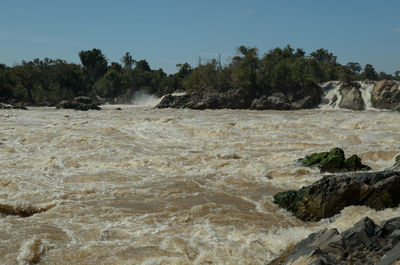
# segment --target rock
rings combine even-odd
[[[373,107],[381,109],[400,110],[400,94],[399,83],[392,80],[382,80],[377,83],[374,88],[371,94],[371,101]]]
[[[0,103],[0,109],[18,109],[27,110],[27,109],[24,103],[18,102],[11,104]]]
[[[266,109],[287,110],[292,110],[316,107],[320,102],[322,91],[320,87],[316,85],[310,85],[309,87],[302,89],[294,89],[291,91],[276,91],[266,95],[259,95],[258,98],[255,98],[251,89],[243,88],[236,88],[228,90],[224,92],[210,91],[204,90],[206,91],[187,92],[182,95],[176,95],[170,94],[163,96],[156,108],[180,108],[203,109],[253,109],[262,110]]]
[[[347,84],[343,84],[340,89],[339,92],[342,98],[339,104],[340,109],[341,108],[355,110],[365,110],[365,104],[360,90],[361,86],[359,83],[354,82]]]
[[[304,221],[317,221],[321,219],[331,217],[338,213],[344,208],[351,205],[364,205],[377,210],[381,210],[390,207],[397,207],[400,203],[400,171],[389,171],[385,171],[366,173],[351,173],[347,174],[326,176],[309,186],[304,187],[297,191],[291,190],[279,193],[274,196],[274,203],[275,203],[293,213],[295,216]]]
[[[386,170],[396,171],[400,171],[400,154],[396,156],[395,160],[395,164],[387,169]]]
[[[263,110],[273,109],[276,110],[293,110],[314,108],[320,103],[321,99],[322,91],[321,87],[314,85],[310,85],[309,87],[297,90],[289,91],[278,92],[273,93],[269,96],[265,95],[253,100],[250,109]]]
[[[269,263],[274,265],[283,264],[294,264],[298,265],[305,264],[369,264],[388,265],[400,260],[400,244],[399,240],[400,228],[400,217],[395,218],[385,221],[379,226],[375,224],[372,220],[366,217],[349,229],[341,233],[335,229],[323,230],[312,234],[297,244],[291,249],[282,254],[282,256]]]
[[[256,99],[253,100],[250,108],[252,109],[259,110],[266,110],[270,109],[279,110],[290,110],[291,108],[290,102],[288,101],[282,93],[276,93],[271,96],[267,97],[266,95],[261,96],[260,98]]]
[[[80,96],[82,97],[77,97],[72,100],[64,100],[60,101],[57,105],[57,109],[62,108],[67,109],[71,109],[84,111],[91,110],[98,110],[102,109],[98,106],[99,103],[95,100],[92,99],[88,97],[84,97]]]
[[[155,108],[186,108],[202,110],[205,109],[245,109],[250,107],[251,102],[252,98],[249,90],[239,88],[230,90],[224,93],[208,92],[199,92],[187,93],[175,95],[170,94],[163,96],[160,102]]]
[[[356,155],[354,155],[347,159],[345,159],[344,151],[339,148],[334,148],[328,152],[314,153],[304,158],[299,159],[298,161],[301,165],[309,167],[319,167],[321,172],[333,172],[331,173],[338,172],[349,171],[370,170],[370,167],[361,163],[361,159]]]

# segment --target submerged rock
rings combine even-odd
[[[60,101],[57,105],[57,109],[62,108],[67,109],[71,109],[84,111],[91,110],[98,110],[102,109],[98,106],[98,104],[97,100],[94,100],[88,97],[77,97],[72,100],[64,100]]]
[[[377,83],[374,88],[371,95],[371,100],[373,107],[383,109],[400,110],[400,92],[399,83],[392,80],[382,80]]]
[[[270,263],[270,265],[291,264],[301,265],[302,264],[330,264],[334,265],[341,264],[366,264],[389,265],[400,260],[400,217],[393,218],[382,223],[381,226],[376,225],[372,220],[366,217],[349,229],[340,233],[335,229],[323,230],[312,234],[297,244],[281,256]]]
[[[339,107],[344,109],[359,110],[365,110],[365,104],[360,90],[361,86],[360,84],[355,82],[352,82],[347,84],[343,84],[340,89],[339,92],[341,96],[341,100],[339,104]]]
[[[351,205],[364,205],[379,210],[391,207],[397,207],[400,203],[400,171],[380,171],[382,172],[360,173],[352,173],[341,175],[326,176],[311,185],[296,191],[292,190],[281,192],[273,196],[275,203],[293,213],[295,216],[304,221],[318,221],[321,219],[331,217],[338,213],[344,208]]]
[[[361,163],[361,159],[357,155],[353,155],[347,159],[345,159],[344,151],[339,148],[334,148],[328,152],[314,153],[298,160],[301,165],[309,167],[317,167],[323,172],[329,172],[333,173],[336,172],[353,171],[366,170],[370,170],[370,167]]]

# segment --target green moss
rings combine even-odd
[[[346,160],[343,149],[338,148],[334,148],[328,152],[315,153],[305,157],[298,161],[304,166],[311,167],[316,167],[320,168],[321,172],[333,172],[350,171],[367,170],[371,169],[367,166],[362,164],[361,160],[358,156],[354,155]]]
[[[361,163],[361,158],[360,158],[356,155],[352,155],[352,156],[345,160],[346,168],[349,171],[369,170],[371,169],[370,167]]]
[[[298,210],[298,203],[302,201],[307,194],[308,194],[309,188],[303,188],[297,191],[291,190],[278,193],[274,195],[274,203],[279,205],[280,207],[284,208],[293,213],[296,213]]]

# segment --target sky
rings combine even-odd
[[[83,50],[100,49],[110,62],[119,62],[124,53],[129,51],[136,60],[146,59],[153,70],[161,68],[168,73],[175,73],[177,69],[176,64],[187,62],[193,66],[197,65],[200,57],[203,62],[221,56],[223,63],[228,63],[231,58],[236,55],[236,48],[242,45],[258,48],[260,56],[274,48],[290,45],[294,48],[303,48],[307,54],[320,48],[324,48],[336,55],[340,63],[357,62],[363,66],[368,63],[372,64],[376,70],[392,74],[400,68],[400,0],[243,0],[149,0],[145,1],[109,0],[0,0],[0,62],[11,66],[24,60],[39,58],[63,59],[69,62],[80,63],[78,53]]]

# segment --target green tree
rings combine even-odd
[[[26,94],[26,99],[29,104],[35,103],[34,98],[34,94],[38,87],[40,83],[41,74],[39,69],[36,67],[34,62],[30,62],[22,61],[22,64],[13,68],[19,88],[25,90]]]
[[[126,52],[124,56],[121,59],[122,64],[123,63],[125,71],[126,70],[131,70],[134,63],[136,62],[133,58],[129,52]]]
[[[359,63],[355,62],[350,62],[345,66],[347,66],[352,74],[358,76],[360,73],[362,69],[361,65]]]
[[[88,89],[92,88],[93,84],[104,75],[107,71],[107,61],[101,50],[97,49],[91,49],[93,50],[81,51],[79,54],[80,59],[83,66],[83,71],[87,81]]]
[[[255,95],[257,88],[257,72],[259,60],[258,55],[258,50],[253,47],[239,46],[241,47],[237,48],[238,55],[234,57],[231,64],[232,74],[232,84],[237,87],[242,87],[246,88],[251,89],[252,94]]]
[[[361,75],[362,78],[365,79],[373,80],[377,80],[379,79],[378,74],[375,70],[375,68],[370,64],[366,64],[364,68],[364,70],[362,74]]]
[[[335,56],[327,50],[321,48],[315,51],[310,54],[311,59],[313,59],[321,63],[332,64],[336,64],[337,57]]]
[[[151,71],[151,69],[147,61],[145,60],[141,60],[136,62],[136,66],[135,69],[141,71]]]

